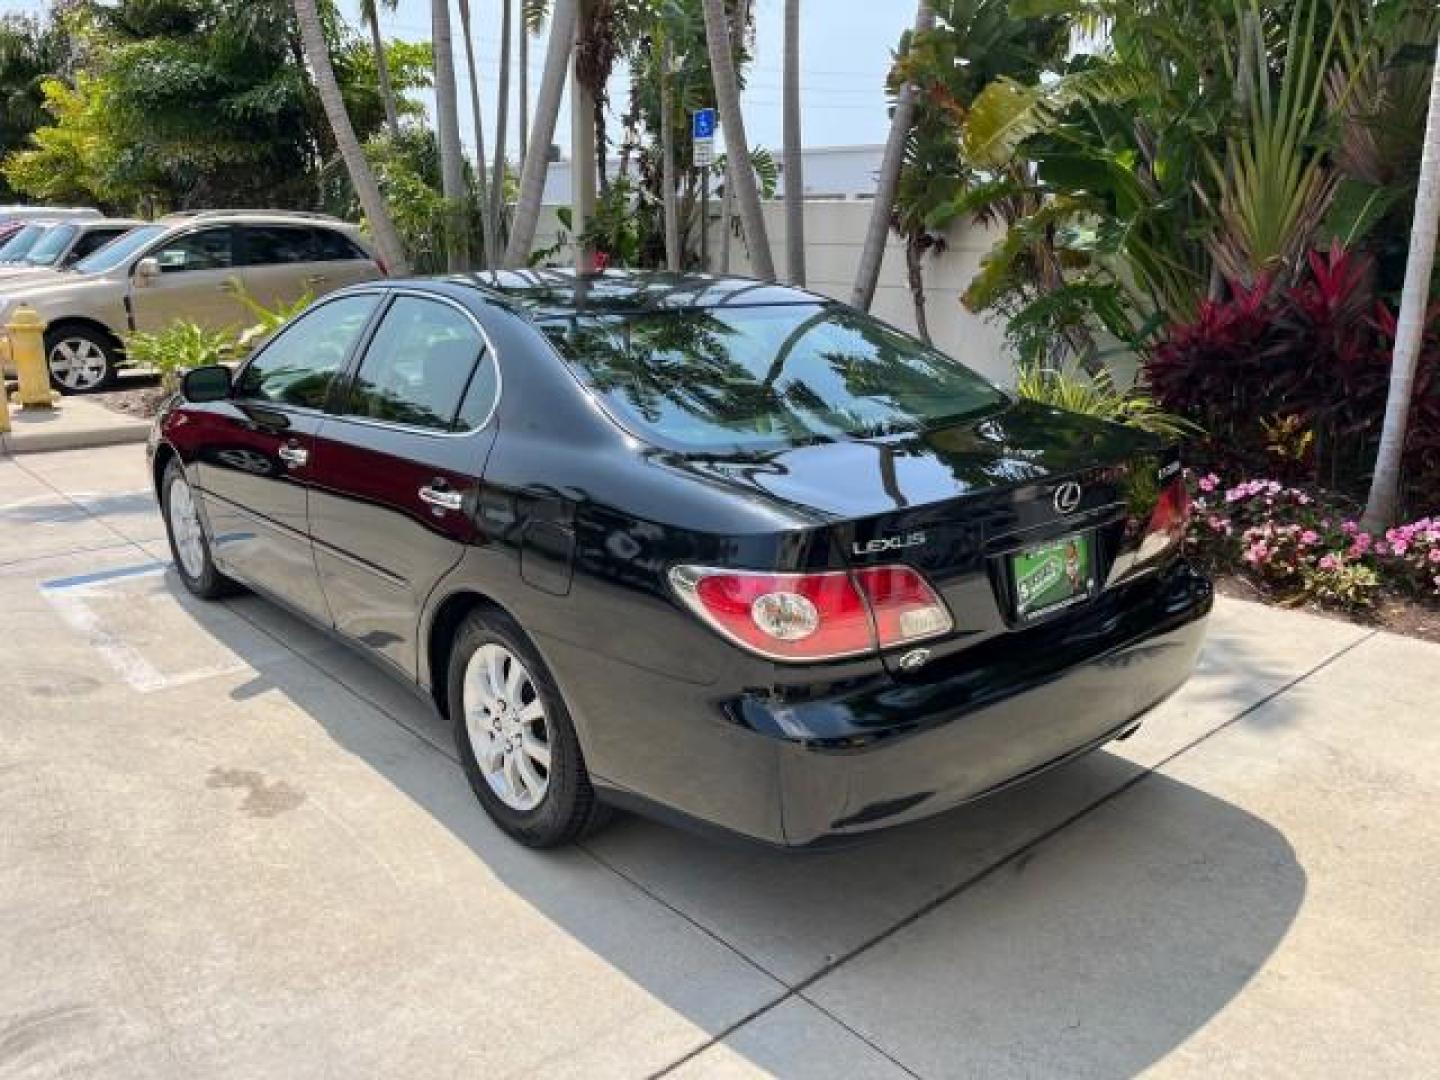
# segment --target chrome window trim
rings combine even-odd
[[[493,358],[496,370],[496,390],[491,408],[480,425],[465,431],[448,431],[359,416],[342,412],[326,414],[327,421],[342,421],[347,423],[433,437],[454,439],[471,437],[486,432],[498,412],[504,389],[503,369],[493,340],[476,316],[461,302],[441,294],[415,288],[383,286],[340,291],[326,299],[358,295],[373,292],[385,296],[405,296],[442,303],[460,312],[477,330],[485,347],[485,354]],[[352,380],[357,376],[374,335],[372,334],[350,376]],[[377,332],[383,324],[387,308],[376,327]],[[464,394],[463,390],[461,402],[456,405],[463,404]]]

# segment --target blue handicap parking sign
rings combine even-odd
[[[699,109],[693,114],[692,135],[694,139],[709,139],[714,137],[717,122],[716,110],[712,108]]]

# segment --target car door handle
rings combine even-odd
[[[308,461],[309,453],[306,448],[293,443],[281,446],[277,453],[280,458],[289,468],[297,468],[306,465]]]
[[[420,488],[418,494],[421,501],[440,510],[453,511],[462,509],[463,503],[463,493],[448,488],[431,484]]]

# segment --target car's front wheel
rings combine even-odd
[[[596,829],[607,815],[591,784],[570,716],[561,694],[537,652],[514,621],[498,611],[484,610],[470,614],[459,627],[451,654],[448,675],[448,699],[461,761],[475,794],[493,820],[508,834],[528,846],[542,848],[568,843]]]
[[[188,591],[204,599],[217,599],[235,590],[235,584],[217,570],[212,557],[209,543],[202,526],[194,495],[179,461],[173,458],[167,465],[162,482],[161,499],[169,542],[176,570]]]
[[[45,343],[47,366],[52,387],[62,393],[77,394],[97,392],[111,386],[116,376],[118,359],[114,344],[102,334],[86,326],[62,325],[46,334]]]

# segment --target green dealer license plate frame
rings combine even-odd
[[[1094,533],[1087,531],[1070,534],[1022,549],[1009,556],[1015,618],[1026,623],[1040,620],[1088,601],[1096,592],[1096,570]]]

